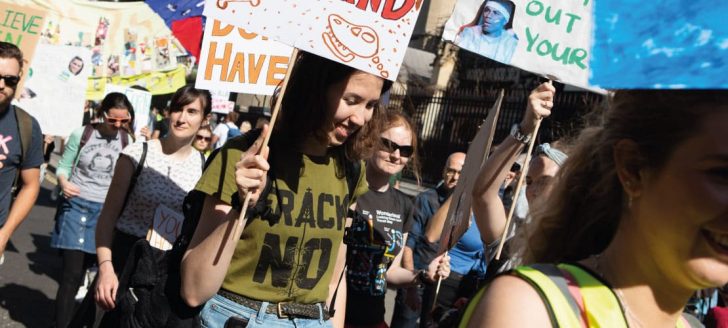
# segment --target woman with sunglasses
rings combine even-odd
[[[163,138],[146,142],[147,148],[141,171],[132,187],[130,181],[144,153],[144,143],[136,143],[125,150],[119,158],[113,181],[115,187],[108,195],[99,219],[99,224],[96,232],[97,242],[97,256],[99,271],[95,288],[94,301],[107,312],[101,323],[101,327],[110,327],[123,314],[113,310],[116,306],[116,296],[119,285],[119,277],[135,242],[146,237],[158,213],[164,213],[168,216],[179,217],[183,216],[183,200],[202,174],[202,169],[205,158],[191,146],[206,116],[211,110],[211,96],[208,91],[196,89],[191,85],[186,85],[175,92],[170,101],[169,110],[169,133]]]
[[[55,319],[57,327],[66,327],[70,321],[75,303],[75,296],[83,277],[85,270],[94,263],[96,250],[95,235],[97,220],[111,183],[116,161],[123,148],[132,142],[131,136],[121,127],[133,119],[133,108],[126,96],[120,93],[110,93],[103,100],[100,107],[105,119],[104,123],[88,125],[75,130],[69,137],[61,160],[56,171],[58,182],[64,198],[58,207],[55,220],[55,226],[51,236],[51,247],[61,250],[62,258],[62,273],[56,297],[56,309]]]
[[[406,287],[418,285],[425,279],[429,281],[436,281],[438,277],[447,277],[449,273],[449,260],[445,255],[433,259],[427,271],[415,272],[405,269],[401,266],[402,252],[411,219],[413,208],[411,199],[402,192],[390,186],[389,179],[409,165],[417,175],[418,162],[417,153],[417,136],[409,119],[401,113],[388,112],[380,138],[381,145],[367,161],[366,174],[369,190],[358,199],[356,206],[356,218],[345,239],[347,246],[347,267],[346,274],[347,288],[346,327],[387,327],[385,320],[385,294],[388,287]]]
[[[193,147],[203,154],[206,158],[210,155],[211,151],[211,143],[212,131],[209,125],[205,125],[198,130],[194,140],[192,144]]]

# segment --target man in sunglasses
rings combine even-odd
[[[42,145],[43,139],[40,128],[36,120],[20,109],[11,104],[20,80],[23,63],[22,51],[14,45],[6,42],[0,42],[0,263],[10,237],[30,211],[34,204],[40,188],[40,167],[43,162]],[[12,189],[14,185],[22,185],[13,201]]]
[[[415,199],[413,219],[412,223],[403,253],[402,266],[410,270],[417,270],[426,269],[431,259],[435,257],[439,245],[430,245],[425,236],[425,230],[429,221],[438,209],[451,194],[458,182],[466,154],[461,152],[456,152],[449,156],[443,169],[443,179],[436,188],[429,189],[419,194]],[[391,327],[416,327],[421,313],[410,308],[405,302],[405,297],[413,297],[398,291]],[[429,315],[430,309],[423,309],[422,314]],[[422,297],[425,287],[419,289],[419,296]],[[421,326],[426,325],[422,321]]]

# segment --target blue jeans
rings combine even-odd
[[[216,293],[205,305],[201,313],[201,326],[204,328],[222,328],[227,320],[232,317],[237,317],[248,320],[247,328],[263,327],[268,328],[289,328],[293,327],[302,328],[332,328],[331,322],[323,319],[323,313],[324,309],[319,305],[320,319],[292,318],[280,318],[275,314],[266,313],[265,310],[268,306],[269,302],[263,302],[259,311],[236,303]]]
[[[392,328],[415,328],[419,327],[418,320],[420,318],[421,312],[412,310],[406,303],[405,298],[406,293],[404,288],[402,288],[397,290],[397,294],[395,300],[395,305],[391,325]],[[423,288],[418,288],[418,292],[420,299],[422,298]]]

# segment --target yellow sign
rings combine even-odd
[[[185,77],[186,71],[184,66],[181,65],[174,69],[167,71],[159,71],[130,76],[98,77],[93,77],[88,79],[88,85],[86,93],[86,98],[90,100],[101,100],[105,95],[106,83],[110,84],[128,86],[138,85],[147,88],[152,95],[157,95],[173,93],[186,83]]]

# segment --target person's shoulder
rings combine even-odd
[[[475,310],[467,326],[472,327],[492,326],[497,327],[521,327],[525,326],[542,327],[548,327],[551,320],[539,293],[530,283],[519,277],[509,274],[505,274],[498,277],[487,287],[482,298],[477,302]],[[525,317],[523,313],[529,313]]]
[[[407,194],[398,189],[391,187],[390,188],[390,189],[393,195],[398,199],[403,202],[407,205],[411,205],[412,203],[412,198]]]

